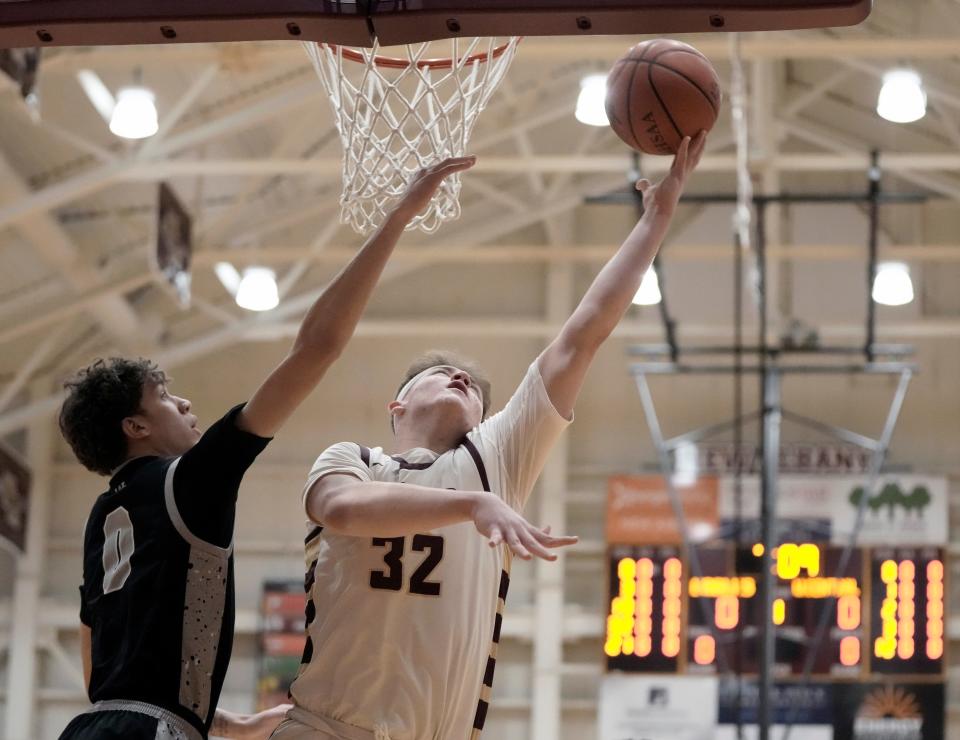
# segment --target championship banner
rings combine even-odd
[[[190,266],[193,248],[192,237],[192,218],[174,192],[166,183],[160,183],[158,198],[157,229],[155,251],[155,265],[172,289],[182,309],[189,308],[191,296],[190,288],[191,280]]]
[[[680,677],[624,675],[608,675],[603,678],[600,690],[598,740],[714,740],[714,730],[717,713],[717,679],[713,677]]]
[[[663,476],[619,476],[609,479],[606,516],[606,541],[612,544],[681,544],[683,539]],[[707,540],[716,535],[718,528],[718,480],[712,477],[701,477],[688,484],[675,486],[681,502],[687,527],[692,539],[697,542]]]
[[[865,518],[857,541],[864,545],[942,545],[947,543],[948,505],[946,478],[907,474],[881,475],[875,490],[869,496]],[[855,525],[858,507],[865,492],[866,476],[802,476],[782,475],[778,480],[777,518],[801,525],[804,521],[816,534],[805,538],[845,544]],[[747,520],[758,520],[760,508],[760,481],[756,476],[742,478],[742,517]],[[732,478],[722,477],[719,484],[719,515],[722,523],[729,524],[736,519],[734,482]],[[815,532],[828,526],[827,531]]]
[[[30,468],[17,454],[0,443],[0,538],[8,542],[21,552],[25,550],[31,476]]]

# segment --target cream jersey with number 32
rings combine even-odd
[[[308,641],[301,670],[290,691],[297,707],[396,740],[466,740],[479,737],[489,700],[504,600],[509,582],[509,550],[491,547],[471,522],[467,522],[405,537],[385,538],[354,537],[331,533],[311,524],[307,539]],[[568,424],[550,402],[536,361],[504,409],[471,431],[459,446],[441,455],[419,447],[396,456],[352,443],[337,443],[321,454],[310,473],[305,492],[320,478],[333,473],[353,475],[363,481],[399,482],[444,489],[492,492],[518,510],[522,509],[555,441]]]

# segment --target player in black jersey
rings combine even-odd
[[[291,351],[245,404],[237,405],[202,434],[188,400],[171,394],[165,374],[148,360],[113,359],[94,363],[67,384],[69,392],[60,414],[61,430],[82,465],[110,478],[109,489],[96,500],[85,529],[80,618],[84,673],[93,707],[69,723],[60,740],[205,740],[210,733],[229,738],[266,738],[283,717],[284,706],[255,715],[237,715],[216,709],[231,652],[234,622],[233,530],[237,493],[243,474],[288,418],[313,389],[348,342],[388,258],[409,221],[424,208],[445,177],[473,166],[473,157],[447,160],[419,173],[386,221],[309,309]]]

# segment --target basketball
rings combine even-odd
[[[709,60],[691,45],[668,39],[656,39],[639,43],[615,64],[607,79],[606,112],[612,128],[622,140],[634,149],[647,154],[670,155],[675,154],[684,136],[694,137],[702,130],[710,131],[718,118],[722,97],[718,75]]]

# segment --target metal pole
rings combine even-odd
[[[871,164],[868,174],[869,179],[868,198],[869,230],[867,282],[867,319],[865,349],[866,362],[873,362],[875,354],[874,348],[876,329],[876,305],[872,297],[873,285],[876,277],[879,234],[879,220],[880,186],[881,171],[879,165],[879,151],[875,149],[871,153]]]
[[[863,353],[863,344],[843,346],[778,347],[774,350],[781,356],[835,356],[858,355]],[[688,357],[697,356],[731,355],[739,351],[735,340],[733,345],[692,345],[683,347],[683,354]],[[884,343],[875,345],[874,350],[876,356],[895,357],[906,357],[914,355],[913,345]],[[669,353],[669,346],[660,344],[645,344],[628,347],[627,353],[632,356],[643,357],[658,357]],[[741,354],[755,354],[761,351],[760,346],[744,345],[739,347]]]
[[[763,464],[761,479],[761,539],[764,547],[760,587],[761,607],[760,628],[758,718],[759,740],[769,740],[771,721],[772,667],[774,660],[774,638],[771,620],[774,583],[772,579],[772,550],[776,543],[774,527],[777,466],[779,458],[779,433],[780,379],[775,369],[771,369],[767,333],[767,277],[765,253],[766,241],[766,202],[756,201],[757,219],[756,234],[758,307],[759,315],[759,335],[760,407],[762,414],[761,441],[761,453]]]
[[[733,434],[735,462],[733,483],[737,546],[742,546],[745,540],[743,530],[743,468],[742,459],[744,418],[743,407],[743,264],[743,246],[738,232],[734,234],[734,302],[733,405],[734,421]],[[735,679],[737,683],[736,696],[736,740],[744,740],[744,728],[742,719],[743,695],[743,645],[744,639],[742,622],[736,636],[734,663]]]
[[[679,358],[679,348],[676,336],[676,322],[670,314],[667,301],[665,273],[659,253],[654,259],[652,268],[657,276],[661,295],[661,299],[658,305],[659,311],[665,334],[665,340],[669,348],[671,362],[677,362]]]
[[[866,193],[781,193],[772,195],[758,195],[753,197],[752,201],[755,205],[764,204],[869,204],[871,197]],[[687,194],[682,196],[679,202],[685,204],[713,205],[738,203],[737,194],[718,193],[708,194]],[[877,199],[880,203],[921,204],[934,200],[939,200],[938,196],[924,193],[880,193]],[[623,189],[603,195],[585,197],[585,203],[592,205],[620,205],[632,203],[633,194]]]
[[[917,367],[914,363],[894,362],[875,362],[870,364],[852,365],[777,365],[782,374],[833,375],[852,374],[875,375],[883,375],[898,374],[904,370],[916,371]],[[638,363],[632,366],[635,372],[643,372],[650,375],[717,375],[728,374],[733,371],[733,365],[686,365],[663,362],[661,363]],[[742,372],[764,376],[764,368],[761,364],[742,366]],[[777,359],[780,353],[776,350],[769,350],[770,359]]]
[[[761,539],[764,549],[762,559],[761,590],[762,613],[760,617],[760,629],[761,641],[760,650],[758,719],[760,740],[769,740],[774,711],[771,701],[773,682],[773,666],[775,662],[775,630],[772,621],[772,609],[776,584],[773,569],[772,551],[777,546],[776,513],[781,417],[781,375],[776,367],[768,368],[764,381],[763,393],[764,401],[762,455]]]

